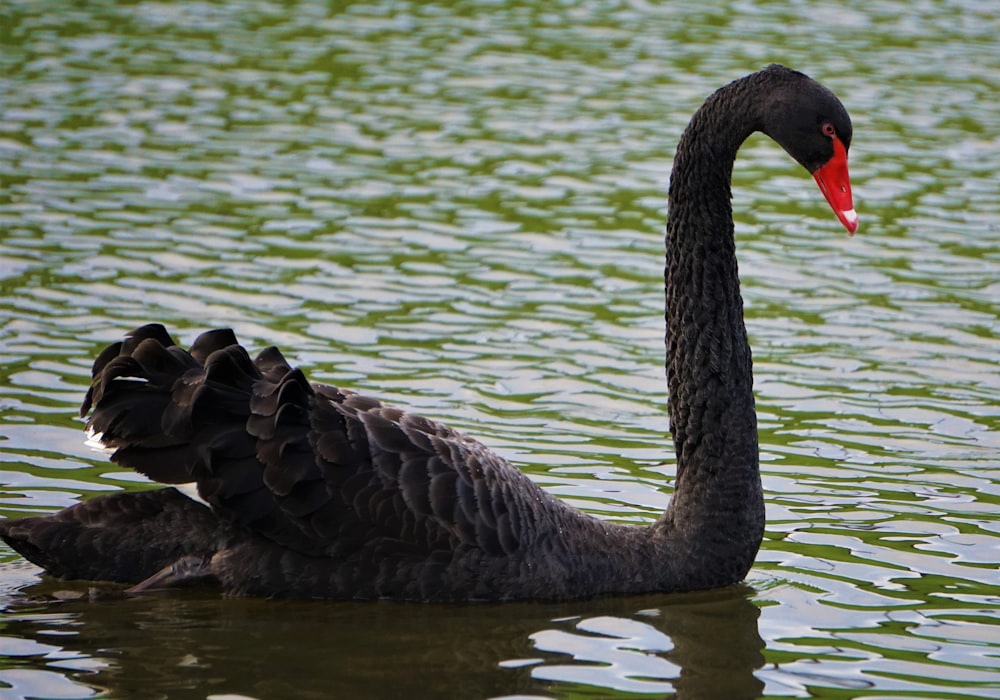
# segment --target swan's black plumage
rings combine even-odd
[[[145,325],[99,354],[81,414],[93,410],[88,427],[115,451],[112,460],[167,485],[194,482],[210,509],[170,489],[99,497],[52,515],[0,522],[0,535],[15,549],[56,576],[120,581],[150,588],[211,579],[229,593],[288,597],[379,598],[432,601],[570,598],[603,594],[687,590],[734,584],[749,571],[762,538],[764,522],[750,356],[743,320],[730,205],[730,175],[738,147],[752,131],[765,130],[812,172],[838,157],[832,139],[840,138],[845,176],[851,121],[834,95],[802,74],[775,65],[719,89],[694,116],[679,145],[670,190],[666,273],[667,371],[678,472],[674,497],[661,519],[645,528],[596,520],[554,498],[485,446],[447,427],[364,396],[311,382],[271,347],[252,360],[229,329],[206,332],[184,351],[160,325]]]

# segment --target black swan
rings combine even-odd
[[[664,514],[650,526],[621,525],[594,518],[559,501],[479,442],[437,423],[352,392],[312,383],[271,347],[252,360],[229,329],[206,332],[185,352],[160,325],[143,326],[100,353],[80,415],[94,409],[87,428],[115,451],[112,460],[167,485],[195,482],[202,504],[172,488],[97,497],[54,514],[0,522],[0,536],[19,553],[57,577],[129,583],[133,592],[205,582],[233,595],[431,601],[546,599],[702,589],[739,583],[749,571],[763,537],[764,515],[750,353],[743,320],[730,200],[731,172],[739,146],[756,130],[769,135],[811,173],[843,225],[853,234],[857,226],[846,163],[853,130],[847,112],[833,93],[803,74],[774,64],[719,89],[695,113],[678,146],[670,185],[666,248],[666,359],[670,423],[677,459],[676,490]]]

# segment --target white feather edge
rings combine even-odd
[[[211,508],[211,507],[200,495],[198,491],[196,482],[187,482],[189,483],[175,484],[172,486],[178,491],[192,500],[205,506]]]
[[[98,433],[88,426],[85,431],[86,436],[85,445],[96,451],[108,453],[114,452],[116,448],[110,447],[103,442],[103,433]]]

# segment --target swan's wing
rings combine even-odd
[[[562,506],[511,465],[479,443],[447,427],[356,394],[308,382],[300,370],[291,368],[276,349],[265,350],[253,361],[228,329],[201,335],[187,352],[176,346],[161,325],[142,327],[103,352],[95,362],[93,383],[81,412],[95,408],[87,427],[116,451],[111,459],[162,483],[196,482],[201,495],[220,516],[249,531],[305,555],[349,558],[361,552],[433,559],[471,546],[488,555],[506,556],[526,546],[547,511]]]

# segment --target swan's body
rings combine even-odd
[[[834,95],[803,75],[775,65],[719,89],[694,116],[679,145],[671,183],[666,276],[667,363],[671,425],[677,456],[676,494],[660,520],[644,528],[594,519],[556,499],[483,445],[444,426],[356,394],[309,382],[272,347],[252,361],[229,330],[206,332],[185,352],[157,325],[142,327],[99,355],[82,413],[94,408],[88,427],[116,451],[113,460],[166,484],[194,482],[210,509],[169,488],[99,497],[50,516],[0,522],[0,534],[12,547],[56,576],[135,583],[135,591],[209,579],[231,594],[336,598],[385,598],[428,601],[545,599],[709,588],[740,582],[751,566],[763,536],[764,521],[750,357],[743,321],[729,199],[732,164],[741,142],[755,130],[770,134],[812,173],[840,218],[852,232],[856,226],[845,165],[851,122]]]

